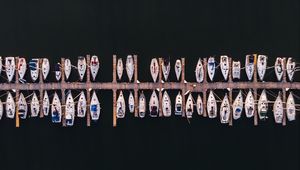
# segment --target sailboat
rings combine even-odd
[[[144,118],[146,113],[146,100],[145,96],[143,92],[141,92],[139,99],[139,107],[138,105],[139,109],[139,116],[140,118]]]
[[[266,89],[264,89],[261,94],[258,102],[258,113],[259,117],[261,120],[265,120],[267,118],[268,106],[268,101],[267,96],[265,90]]]
[[[11,93],[9,91],[7,97],[6,102],[6,107],[5,105],[6,111],[6,117],[9,118],[13,119],[15,115],[15,105],[16,107],[14,99]]]
[[[149,101],[149,105],[150,117],[157,117],[158,115],[159,107],[159,103],[157,95],[154,89],[153,91]]]
[[[221,123],[229,123],[230,111],[230,106],[228,97],[227,93],[226,93],[224,98],[221,104],[220,111],[220,117]]]
[[[60,65],[58,62],[55,66],[55,76],[57,81],[59,81],[61,78],[61,70]]]
[[[21,80],[21,83],[23,79],[24,81],[24,77],[26,72],[27,66],[26,59],[24,58],[19,58],[18,63],[18,68],[19,80]]]
[[[235,79],[240,79],[240,75],[241,71],[240,72],[241,68],[241,64],[240,61],[233,61],[232,64],[232,78]]]
[[[125,117],[126,109],[125,101],[124,96],[122,91],[120,91],[119,98],[118,96],[116,110],[117,112],[116,117],[119,118],[123,118]]]
[[[164,117],[170,117],[171,115],[171,110],[172,112],[171,107],[171,101],[169,96],[167,92],[168,91],[164,91],[162,99],[162,112]]]
[[[281,97],[281,92],[279,92],[277,97],[274,103],[273,107],[273,111],[275,122],[276,123],[282,123],[283,117],[283,103]]]
[[[43,58],[42,61],[42,70],[43,80],[46,80],[48,75],[50,71],[50,64],[48,59],[47,58]]]
[[[129,81],[130,83],[133,77],[134,71],[134,60],[132,55],[128,55],[126,61],[126,70]]]
[[[119,80],[121,80],[123,74],[123,70],[124,70],[122,58],[119,58],[117,62],[117,75]]]
[[[97,120],[99,119],[101,107],[100,108],[100,103],[97,96],[95,90],[92,95],[92,98],[90,104],[90,111],[92,120],[96,121]]]
[[[199,57],[195,71],[196,81],[199,83],[203,82],[204,76],[204,71],[202,63],[200,58]]]
[[[168,78],[170,71],[170,63],[169,59],[167,59],[165,58],[162,63],[162,71],[165,82],[166,80],[167,82]]]
[[[100,66],[99,61],[99,60],[97,56],[95,55],[94,54],[91,58],[90,68],[91,70],[91,74],[94,82],[95,80],[99,70],[99,64]]]
[[[55,123],[59,123],[61,122],[62,112],[61,103],[58,95],[55,91],[54,96],[52,102],[51,108],[51,112],[52,122]]]
[[[11,82],[14,76],[15,72],[15,58],[13,57],[6,57],[5,60],[5,69],[8,80],[8,82]]]
[[[215,98],[212,90],[211,89],[208,97],[207,108],[208,117],[211,118],[213,118],[217,117],[217,105],[216,100]]]
[[[21,119],[26,119],[27,115],[27,113],[28,109],[26,100],[23,94],[24,93],[20,93],[19,100],[17,104],[18,106],[18,114]]]
[[[48,116],[50,109],[50,101],[47,91],[44,92],[44,93],[42,105],[43,113],[45,116]]]
[[[152,58],[150,66],[150,70],[151,76],[153,80],[153,82],[156,82],[158,76],[159,70],[159,65],[157,59],[158,58]]]
[[[4,107],[3,109],[3,104],[0,98],[0,119],[1,121],[3,115],[3,111]],[[1,61],[1,57],[0,59]]]
[[[86,58],[82,56],[79,56],[78,59],[77,67],[79,75],[80,81],[82,81],[85,75],[87,64],[86,63]]]
[[[290,82],[294,81],[293,80],[293,78],[295,70],[296,64],[292,59],[290,56],[287,61],[286,70],[287,68],[287,74]]]
[[[254,55],[246,55],[245,67],[246,73],[247,76],[249,81],[251,81],[254,73]]]
[[[66,80],[68,80],[72,70],[72,65],[70,59],[65,59],[64,64],[64,69]]]
[[[255,103],[252,92],[250,89],[249,91],[246,98],[245,103],[245,113],[247,118],[253,117],[255,108],[255,104],[254,101]]]
[[[75,107],[74,100],[72,96],[71,90],[69,90],[68,93],[66,101],[65,112],[66,127],[67,126],[73,126],[74,122],[75,114]]]
[[[216,65],[215,62],[215,58],[213,57],[209,57],[207,67],[207,71],[210,79],[212,82],[215,74]]]
[[[182,103],[183,103],[182,99],[182,95],[181,95],[180,91],[179,91],[176,97],[175,104],[175,115],[182,115],[183,109]]]
[[[289,121],[292,121],[296,119],[296,110],[295,103],[294,99],[293,94],[294,93],[290,92],[288,98],[287,97],[286,110],[286,114]]]
[[[265,55],[258,55],[257,64],[257,71],[260,81],[263,81],[265,73],[266,73],[267,63],[267,56]]]
[[[174,67],[175,71],[175,72],[177,80],[178,82],[181,74],[182,68],[182,64],[180,59],[177,59],[175,63],[175,69]]]
[[[190,92],[186,102],[186,107],[185,110],[187,119],[188,118],[192,118],[193,113],[194,111],[194,107],[193,98],[191,93]]]
[[[87,102],[84,91],[81,91],[78,101],[77,106],[77,117],[85,117],[87,109]]]
[[[40,106],[38,98],[35,92],[33,92],[33,94],[30,106],[31,106],[31,117],[37,117],[39,113],[40,109]]]
[[[224,55],[223,54],[220,58],[220,66],[222,74],[225,80],[226,81],[227,81],[229,72],[229,61],[228,56]]]
[[[241,90],[240,90],[237,96],[234,101],[232,106],[233,108],[233,119],[237,120],[238,119],[240,118],[242,113],[243,107],[243,98]]]
[[[281,81],[283,74],[283,59],[279,57],[277,57],[276,60],[274,67],[276,75],[278,81]]]
[[[39,60],[38,58],[34,58],[30,60],[29,65],[31,78],[34,83],[38,78],[39,74]]]
[[[203,104],[201,96],[198,94],[196,103],[197,109],[197,111],[198,115],[203,115]]]
[[[135,108],[134,101],[134,97],[132,93],[132,91],[130,91],[129,98],[128,97],[128,102],[129,112],[132,113],[133,113]]]

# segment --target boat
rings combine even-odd
[[[18,61],[18,66],[17,68],[19,76],[19,80],[22,82],[24,81],[24,77],[27,69],[27,65],[26,60],[25,58],[19,58]]]
[[[61,70],[60,65],[58,62],[55,66],[55,77],[58,82],[61,78]]]
[[[265,73],[266,73],[267,63],[267,56],[265,55],[258,55],[257,62],[257,73],[259,77],[260,81],[263,81]]]
[[[245,67],[246,73],[247,76],[249,81],[251,81],[254,73],[254,55],[246,55]]]
[[[140,118],[144,118],[146,113],[146,100],[145,96],[143,92],[142,91],[139,97],[139,107],[138,105],[139,109],[139,116]]]
[[[44,93],[42,105],[43,113],[45,116],[48,116],[50,109],[50,101],[47,91],[44,92]]]
[[[117,75],[119,80],[121,80],[123,74],[123,70],[124,70],[122,58],[119,58],[117,62]]]
[[[232,106],[233,110],[233,119],[236,120],[240,118],[242,113],[243,107],[243,98],[242,91],[240,90],[237,96],[234,101]]]
[[[5,105],[6,111],[6,117],[12,119],[13,119],[15,115],[15,105],[16,107],[14,99],[11,93],[9,91],[7,97],[6,102],[6,107]]]
[[[61,122],[62,112],[61,103],[58,95],[55,91],[51,106],[51,114],[52,122],[55,123],[59,123]]]
[[[164,91],[162,98],[162,112],[164,117],[170,117],[171,115],[172,110],[171,109],[171,101],[169,96],[167,92],[168,91]]]
[[[90,69],[93,80],[94,82],[95,80],[99,70],[99,60],[97,56],[95,55],[94,54],[91,58]]]
[[[150,66],[150,71],[153,81],[156,82],[157,80],[157,79],[159,72],[159,66],[157,58],[152,58]]]
[[[265,89],[264,89],[261,94],[258,102],[258,114],[260,119],[263,120],[267,119],[268,105],[268,101]]]
[[[209,118],[213,118],[217,117],[217,105],[215,97],[212,90],[211,89],[208,97],[207,106],[207,110],[208,116]]]
[[[34,58],[30,60],[29,65],[31,78],[34,83],[38,78],[39,74],[39,60],[38,58]]]
[[[226,81],[227,81],[229,72],[229,61],[228,56],[224,55],[223,54],[220,58],[220,66],[222,74],[225,80]]]
[[[118,97],[117,102],[116,110],[117,112],[116,117],[119,118],[123,118],[125,117],[126,109],[125,101],[124,96],[122,91],[120,91],[120,93]]]
[[[134,74],[134,60],[132,55],[128,55],[126,61],[126,70],[129,81],[130,83],[132,79]]]
[[[162,72],[165,82],[166,80],[167,82],[168,78],[170,71],[170,63],[169,59],[165,59],[167,58],[163,59],[162,66]]]
[[[31,106],[31,117],[37,117],[39,113],[40,109],[39,99],[38,98],[35,92],[34,91],[32,98],[30,106]]]
[[[77,117],[85,117],[87,109],[87,102],[84,91],[81,91],[78,101],[77,106]]]
[[[203,108],[203,104],[201,96],[198,94],[196,103],[197,109],[198,116],[199,115],[203,115],[203,110],[204,112]]]
[[[191,93],[189,93],[189,95],[187,99],[186,104],[185,113],[187,118],[192,118],[192,115],[194,111],[194,107],[193,98]]]
[[[241,69],[241,65],[240,61],[233,61],[232,64],[232,78],[235,79],[240,79]]]
[[[20,93],[18,103],[17,102],[18,108],[17,106],[18,110],[18,114],[21,119],[26,119],[27,115],[27,113],[28,109],[26,100],[23,94],[24,93]]]
[[[129,111],[130,113],[134,113],[135,105],[134,101],[134,97],[132,91],[130,91],[129,98],[128,99],[128,103]]]
[[[220,119],[221,123],[225,123],[223,124],[229,123],[230,113],[230,106],[228,97],[227,93],[226,93],[221,104],[220,109]]]
[[[97,96],[95,90],[92,95],[92,98],[90,104],[90,111],[92,120],[96,121],[97,120],[99,119],[101,107],[100,108],[100,103]]]
[[[66,101],[65,110],[65,116],[66,126],[73,126],[74,122],[75,114],[75,107],[74,100],[72,96],[71,90],[69,90],[68,93]]]
[[[78,59],[77,67],[80,80],[81,81],[82,81],[85,75],[87,64],[86,63],[86,58],[82,56],[79,56]]]
[[[255,104],[254,101],[255,103],[252,92],[250,89],[246,97],[245,104],[245,113],[247,118],[253,117],[255,108]]]
[[[177,59],[175,63],[175,69],[174,67],[175,70],[175,74],[178,82],[182,71],[182,64],[180,59]]]
[[[296,64],[292,59],[290,56],[287,61],[286,70],[287,68],[287,74],[290,82],[294,81],[293,80],[293,78],[295,70]]]
[[[156,117],[158,116],[159,108],[159,101],[156,93],[154,89],[153,91],[149,101],[149,105],[150,117]]]
[[[41,65],[42,69],[43,80],[46,80],[48,75],[50,71],[50,64],[48,59],[47,58],[43,58],[42,61],[42,67]]]
[[[281,81],[283,74],[283,59],[279,57],[277,57],[276,60],[274,67],[276,76],[278,81]]]
[[[70,59],[65,59],[64,64],[64,69],[66,80],[68,80],[72,70],[72,65]]]
[[[0,98],[0,119],[1,121],[3,115],[3,111],[4,107],[3,109],[3,104]],[[1,57],[0,59],[1,61]]]
[[[14,76],[15,72],[15,58],[13,57],[6,57],[5,60],[5,69],[8,80],[8,82],[11,82]]]
[[[283,117],[283,103],[281,97],[281,92],[279,92],[277,97],[274,103],[273,107],[273,111],[275,122],[276,123],[282,123]]]
[[[183,109],[182,103],[183,103],[182,99],[182,95],[181,95],[180,91],[179,91],[176,97],[175,104],[175,115],[182,115]]]
[[[199,83],[203,82],[204,76],[204,71],[202,63],[200,58],[199,57],[195,71],[196,81]]]
[[[286,114],[289,121],[292,121],[296,119],[296,110],[295,103],[294,99],[293,94],[294,93],[290,92],[288,98],[287,97],[286,110]],[[1,104],[0,106],[1,108]]]
[[[207,71],[210,79],[212,82],[215,74],[216,65],[215,60],[215,58],[213,57],[209,57],[207,67]]]

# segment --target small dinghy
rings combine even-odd
[[[277,57],[274,67],[276,76],[278,81],[281,81],[283,74],[283,59],[279,57]]]
[[[126,70],[129,81],[130,83],[132,79],[134,74],[134,60],[132,55],[128,55],[126,61]]]
[[[48,75],[50,71],[50,64],[48,59],[47,58],[43,58],[42,61],[42,70],[43,80],[46,80]]]
[[[139,109],[139,116],[140,118],[144,118],[146,113],[146,100],[145,96],[143,92],[141,92],[139,99],[139,107],[138,105]]]
[[[226,81],[227,81],[229,72],[229,61],[228,56],[224,55],[223,54],[220,58],[220,66],[222,74],[225,80]]]
[[[34,58],[30,60],[29,65],[31,78],[34,83],[38,78],[39,74],[39,60],[38,58]]]
[[[258,102],[258,114],[260,119],[263,120],[267,119],[268,117],[267,118],[268,106],[268,101],[267,96],[265,90],[266,89],[264,89],[261,94]]]
[[[14,76],[15,72],[15,61],[14,57],[6,57],[5,60],[5,69],[8,80],[8,82],[11,82]]]
[[[254,98],[251,90],[249,90],[249,91],[246,98],[245,103],[245,113],[247,118],[253,117],[255,108]]]
[[[19,58],[18,62],[18,66],[17,69],[18,67],[19,80],[22,82],[24,82],[24,77],[27,69],[27,65],[26,60],[25,58]]]
[[[58,82],[61,78],[61,71],[60,64],[56,64],[55,67],[55,77]]]
[[[227,93],[226,93],[223,100],[221,104],[220,111],[220,119],[221,123],[225,123],[223,124],[229,123],[230,111],[230,106],[228,97]]]
[[[201,96],[198,94],[196,103],[197,109],[197,111],[198,115],[203,115],[203,104]]]
[[[175,63],[175,67],[174,70],[175,68],[175,72],[176,76],[178,82],[182,71],[182,64],[180,59],[177,59]]]
[[[30,106],[31,106],[31,117],[37,117],[39,113],[40,109],[39,99],[38,98],[35,92],[34,91],[32,98]]]
[[[162,99],[163,100],[162,103],[162,112],[164,117],[170,117],[171,115],[171,110],[172,112],[171,107],[171,101],[169,96],[167,92],[168,91],[164,91]]]
[[[129,111],[130,113],[134,113],[135,106],[134,103],[134,97],[132,91],[130,91],[129,98],[128,99],[128,103]]]
[[[117,75],[119,80],[121,80],[123,74],[123,70],[124,70],[122,58],[119,58],[117,62]]]
[[[85,117],[87,109],[87,102],[84,91],[81,91],[78,101],[77,106],[77,117]]]
[[[64,64],[64,69],[66,80],[68,80],[72,70],[72,65],[70,59],[65,59]]]
[[[241,71],[240,72],[241,68],[241,64],[240,61],[233,61],[232,64],[232,78],[235,79],[240,79],[240,75]]]
[[[186,111],[185,109],[186,113],[186,117],[188,118],[192,118],[192,115],[194,111],[194,106],[192,94],[190,93],[187,99],[186,104],[186,109],[185,107]]]
[[[283,103],[281,97],[281,92],[279,92],[277,97],[274,103],[273,107],[273,111],[275,122],[276,123],[282,123],[283,117]]]
[[[296,64],[292,59],[290,56],[287,61],[286,70],[287,68],[287,74],[290,82],[294,81],[293,80],[293,76],[295,71]]]
[[[68,93],[66,101],[65,112],[66,127],[67,126],[73,126],[74,122],[75,114],[75,107],[74,100],[72,96],[71,90],[69,90]]]
[[[51,108],[51,112],[52,122],[55,123],[59,123],[61,122],[62,112],[61,104],[58,94],[55,92],[52,102]]]
[[[0,121],[2,119],[3,113],[3,104],[0,98]],[[1,61],[1,57],[0,59]]]
[[[9,118],[13,119],[15,115],[15,105],[16,107],[14,99],[11,93],[9,91],[8,94],[6,101],[6,107],[5,105],[6,111],[6,117]]]
[[[199,57],[195,71],[196,81],[199,83],[203,82],[204,76],[204,71],[202,63],[200,58]]]
[[[242,113],[243,107],[243,100],[242,91],[240,90],[237,96],[234,101],[232,106],[233,108],[233,120],[234,118],[236,120],[240,118]]]
[[[94,82],[95,80],[99,70],[99,64],[100,66],[99,61],[99,60],[97,56],[95,55],[94,54],[91,58],[90,69],[93,80]]]
[[[118,96],[116,110],[117,112],[116,117],[119,118],[123,118],[125,117],[126,109],[125,101],[124,96],[122,91],[120,91],[119,98]]]
[[[26,119],[27,115],[27,113],[28,109],[26,100],[23,94],[24,93],[20,93],[19,100],[17,104],[18,106],[18,114],[21,119]]]
[[[208,97],[207,106],[207,110],[208,116],[209,118],[213,118],[217,117],[217,105],[215,97],[212,90],[211,89]]]
[[[99,119],[101,107],[100,108],[100,103],[97,96],[95,90],[92,95],[92,98],[90,104],[91,102],[90,107],[90,111],[92,120],[96,121],[97,120]]]
[[[82,81],[85,75],[86,69],[86,64],[87,66],[85,57],[81,56],[79,56],[78,59],[77,67],[79,75],[80,81]]]
[[[179,91],[176,97],[175,104],[175,115],[182,115],[183,110],[182,101],[183,103],[182,99],[182,96],[180,92],[181,91]]]
[[[150,66],[150,71],[153,81],[156,82],[159,72],[159,67],[158,60],[156,58],[152,58]]]
[[[291,91],[287,99],[286,108],[287,117],[289,121],[291,121],[295,120],[296,116],[296,110],[294,98],[292,93]]]
[[[215,58],[213,57],[209,57],[207,63],[207,70],[208,76],[211,82],[212,81],[213,81],[215,75],[216,69],[216,65]]]
[[[257,71],[260,81],[263,81],[265,73],[266,73],[267,63],[267,56],[263,55],[258,55],[257,64]]]
[[[44,92],[44,93],[42,105],[43,113],[45,116],[48,116],[50,109],[50,101],[47,91]]]
[[[164,59],[162,63],[162,71],[165,82],[166,80],[167,82],[168,78],[170,71],[170,63],[169,59]]]
[[[150,117],[156,117],[158,116],[159,108],[159,103],[157,95],[155,91],[156,90],[153,90],[152,95],[151,95],[149,103]]]
[[[247,76],[249,81],[251,81],[254,73],[254,55],[246,55],[245,67],[246,73]]]

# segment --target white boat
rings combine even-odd
[[[240,61],[233,61],[232,64],[232,78],[235,79],[240,79],[240,78],[241,70],[240,72],[241,68],[241,64]]]
[[[199,115],[203,115],[203,110],[204,112],[203,108],[203,104],[201,96],[198,94],[196,103],[197,109],[198,116]]]
[[[296,64],[290,56],[287,61],[286,70],[287,68],[287,74],[290,82],[294,81],[293,80],[293,78],[295,70]]]
[[[156,58],[152,58],[150,66],[150,71],[153,81],[156,82],[157,80],[157,79],[159,72],[159,67],[158,60]]]
[[[253,117],[255,108],[255,103],[253,95],[251,90],[249,90],[249,91],[246,98],[245,103],[245,113],[247,118]]]
[[[159,101],[156,93],[154,89],[153,91],[149,101],[149,105],[150,117],[156,117],[158,116],[159,108]]]
[[[5,69],[8,80],[8,82],[11,82],[14,76],[15,72],[15,58],[13,57],[6,57],[5,60]]]
[[[6,111],[6,117],[9,118],[13,119],[15,115],[15,105],[16,107],[14,99],[11,93],[9,91],[8,94],[6,101],[6,107],[5,105]]]
[[[61,71],[60,64],[56,64],[55,67],[55,76],[57,81],[59,81],[61,78]]]
[[[48,75],[50,71],[50,64],[48,59],[47,58],[43,58],[42,61],[42,67],[41,65],[42,69],[43,80],[46,80]]]
[[[130,113],[134,113],[135,105],[134,101],[134,97],[132,91],[130,91],[129,98],[128,99],[128,103],[129,111]]]
[[[278,81],[281,81],[283,74],[283,70],[284,72],[283,67],[283,59],[279,57],[277,57],[276,60],[274,67],[276,76]]]
[[[199,83],[203,82],[204,76],[204,71],[202,63],[200,58],[199,57],[195,71],[196,82],[197,81]]]
[[[130,83],[132,79],[134,74],[134,60],[132,55],[128,55],[126,61],[126,70],[129,81]]]
[[[125,117],[126,109],[125,101],[124,96],[122,91],[120,91],[120,93],[118,97],[117,102],[116,110],[117,112],[116,117],[119,118],[123,118]]]
[[[66,101],[65,112],[66,127],[67,126],[73,126],[74,122],[75,114],[75,107],[74,100],[72,96],[71,90],[69,90],[68,93]]]
[[[261,94],[258,102],[258,112],[259,118],[262,120],[266,120],[264,119],[269,118],[267,117],[268,107],[268,101],[267,96],[265,90],[266,89],[264,89]]]
[[[223,100],[221,104],[220,111],[220,119],[221,123],[229,123],[230,113],[230,105],[227,93],[226,93]]]
[[[170,71],[170,61],[167,59],[163,59],[162,66],[162,73],[165,81],[169,80],[168,79],[168,78]]]
[[[283,103],[281,97],[281,92],[279,92],[277,97],[274,103],[273,107],[273,111],[275,122],[276,123],[282,123],[283,117]]]
[[[207,65],[207,71],[210,79],[212,82],[215,74],[216,65],[215,60],[215,58],[213,57],[209,57]]]
[[[87,65],[86,60],[86,58],[82,56],[79,56],[78,59],[77,67],[79,75],[80,81],[82,81],[85,75]]]
[[[64,68],[65,76],[66,80],[68,80],[72,70],[72,65],[70,59],[65,59],[64,64]]]
[[[182,71],[182,64],[180,59],[177,59],[175,63],[175,67],[174,70],[175,68],[175,72],[176,76],[178,82]]]
[[[119,80],[121,80],[123,74],[123,70],[124,70],[122,58],[119,58],[117,62],[117,75]]]
[[[267,59],[268,59],[266,55],[258,55],[257,62],[257,73],[259,77],[260,81],[263,81],[265,73],[266,73],[267,63]]]
[[[194,107],[193,98],[191,93],[189,93],[189,95],[187,99],[186,104],[185,113],[187,118],[192,118],[193,113],[194,111]]]
[[[23,79],[24,81],[24,77],[26,72],[27,66],[26,59],[24,58],[19,58],[18,61],[18,65],[17,69],[18,67],[19,80],[21,80],[21,83]]]
[[[225,80],[226,81],[227,81],[229,72],[229,61],[228,56],[224,55],[223,54],[220,58],[220,66],[222,74]]]
[[[294,99],[293,94],[291,91],[287,99],[286,108],[286,114],[289,121],[292,121],[296,119],[296,110],[295,103]]]
[[[169,96],[167,92],[168,91],[164,91],[162,98],[162,112],[164,117],[170,117],[171,115],[172,110],[171,109],[171,101]]]
[[[240,118],[242,113],[243,107],[243,98],[241,90],[240,90],[237,96],[234,101],[232,106],[233,108],[233,119],[237,120],[238,119]]]
[[[90,104],[90,111],[92,120],[96,121],[97,120],[99,119],[101,107],[100,108],[100,103],[97,96],[95,90],[92,95],[92,98]]]
[[[26,119],[27,115],[27,113],[28,109],[26,100],[23,94],[24,93],[20,93],[18,103],[17,102],[18,108],[18,114],[21,119]]]
[[[245,67],[246,73],[247,76],[249,81],[251,81],[253,77],[254,71],[254,55],[246,55]]]
[[[39,74],[39,60],[38,58],[34,58],[30,60],[29,65],[31,78],[34,83],[38,78]]]
[[[87,102],[84,91],[81,91],[78,101],[77,106],[77,117],[85,117],[87,109]]]
[[[51,112],[52,122],[55,123],[59,123],[61,122],[62,112],[61,103],[58,95],[55,91],[51,106]]]
[[[0,98],[0,119],[1,121],[3,115],[3,111],[4,107],[3,109],[3,104]],[[1,61],[1,57],[0,59]]]
[[[99,70],[99,64],[100,66],[99,61],[99,60],[97,56],[95,55],[94,54],[91,58],[90,69],[93,80],[94,82],[95,80]]]
[[[43,113],[45,116],[48,116],[50,109],[50,101],[47,91],[44,92],[44,93],[42,105]]]
[[[31,117],[37,117],[39,113],[40,109],[39,99],[38,98],[35,92],[34,92],[32,97],[30,107],[31,105]]]
[[[139,107],[138,105],[139,109],[139,116],[140,118],[144,118],[146,113],[146,100],[145,96],[143,92],[142,91],[139,97]]]
[[[207,110],[208,116],[209,118],[213,118],[217,117],[217,105],[215,97],[212,90],[211,89],[208,97],[207,106]]]
[[[182,95],[181,95],[180,91],[179,91],[176,97],[175,104],[175,115],[182,115],[183,109],[182,103],[183,103],[182,99]]]

